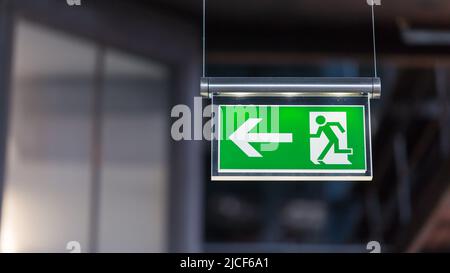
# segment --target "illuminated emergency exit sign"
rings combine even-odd
[[[369,103],[367,98],[329,99],[301,99],[302,104],[277,103],[263,104],[248,104],[244,101],[239,100],[225,104],[216,101],[218,111],[215,122],[216,130],[216,139],[213,143],[213,171],[212,180],[252,180],[259,181],[263,180],[286,181],[323,181],[372,180],[371,157]]]

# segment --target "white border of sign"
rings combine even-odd
[[[326,170],[320,169],[279,169],[220,169],[220,150],[221,124],[221,106],[232,107],[237,107],[235,106],[245,107],[249,106],[254,107],[294,107],[298,108],[311,107],[344,107],[363,108],[363,119],[364,135],[364,139],[366,139],[366,122],[365,105],[235,105],[229,104],[231,105],[218,105],[219,110],[218,113],[218,134],[219,138],[218,145],[218,173],[245,173],[249,172],[254,173],[344,173],[365,173],[367,170],[367,158],[364,159],[364,169],[350,170],[330,169]],[[364,141],[364,151],[366,151],[366,141]]]
[[[217,104],[219,110],[217,122],[221,122],[221,112],[220,107],[225,106],[254,106],[304,107],[360,107],[363,109],[364,135],[365,139],[364,144],[364,148],[366,152],[365,161],[365,169],[355,170],[312,170],[308,169],[302,170],[264,170],[240,169],[236,170],[228,169],[220,169],[220,145],[219,140],[215,140],[217,148],[216,154],[212,148],[211,157],[217,161],[211,164],[211,181],[372,181],[373,175],[371,137],[370,102],[369,98],[364,98],[364,103],[367,103],[367,109],[365,104],[346,103],[340,104],[288,104],[246,103],[239,104],[233,103],[232,104],[222,103]],[[218,136],[221,137],[221,126],[217,126],[218,130]],[[217,167],[215,176],[214,167]],[[248,172],[249,175],[240,175]],[[370,170],[368,167],[370,163]]]

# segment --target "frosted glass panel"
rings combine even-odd
[[[67,242],[74,240],[79,241],[83,247],[88,245],[88,218],[90,181],[89,157],[91,141],[90,105],[92,88],[95,48],[92,44],[54,31],[21,21],[16,28],[13,89],[11,100],[10,121],[7,158],[7,173],[2,224],[2,251],[33,252],[65,252]]]
[[[106,252],[161,252],[167,250],[167,224],[168,200],[167,196],[168,182],[167,178],[168,132],[168,119],[167,72],[163,66],[152,62],[116,52],[109,51],[106,56],[106,72],[104,100],[104,119],[102,136],[103,148],[103,165],[102,172],[99,250]]]
[[[57,31],[23,21],[19,21],[15,32],[13,84],[9,122],[6,181],[2,219],[1,252],[68,252],[66,246],[69,241],[79,241],[83,253],[93,250],[104,252],[167,252],[168,190],[167,164],[169,151],[168,71],[164,65],[126,54],[107,49],[105,54],[101,98],[101,160],[99,168],[93,169],[94,118],[93,103],[95,88],[96,61],[101,51],[97,45]],[[98,197],[93,194],[93,173],[97,173],[101,179]],[[90,222],[91,215],[97,215],[95,223]],[[91,210],[93,204],[100,204],[95,210],[98,214]],[[92,228],[96,222],[98,228]]]

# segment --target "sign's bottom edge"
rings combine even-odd
[[[359,182],[357,181],[366,182],[371,182],[374,178],[371,176],[322,176],[324,177],[316,176],[211,176],[211,181],[224,181],[222,182],[231,181],[280,181],[294,182],[311,181],[348,181]]]

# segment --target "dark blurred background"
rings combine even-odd
[[[381,5],[375,7],[379,75],[383,82],[382,98],[372,102],[372,122],[374,182],[226,183],[210,181],[210,151],[208,141],[173,141],[170,134],[172,107],[178,104],[193,106],[202,70],[202,0],[81,0],[81,5],[68,5],[66,0],[0,0],[0,152],[1,252],[65,252],[68,241],[79,241],[83,252],[367,252],[366,243],[374,240],[380,242],[383,252],[438,252],[450,250],[450,81],[450,2],[446,0],[381,0]],[[207,0],[207,76],[354,76],[373,76],[371,13],[366,0]]]

